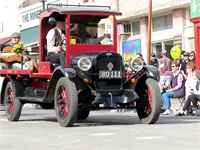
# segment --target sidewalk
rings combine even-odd
[[[170,99],[171,103],[171,110],[175,112],[181,108],[182,108],[181,105],[180,100],[179,102],[178,98],[172,98]]]

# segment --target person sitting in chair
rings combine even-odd
[[[183,107],[179,112],[179,113],[174,116],[184,116],[185,114],[186,109],[191,115],[194,115],[192,109],[196,109],[200,106],[198,106],[198,102],[200,102],[200,70],[195,70],[195,74],[196,84],[191,85],[193,86],[190,92],[190,95],[188,96],[186,101]]]
[[[162,99],[164,104],[165,110],[164,115],[169,115],[170,113],[170,108],[171,104],[170,102],[170,98],[180,98],[185,96],[185,79],[181,71],[179,70],[180,64],[179,62],[172,62],[171,66],[172,70],[172,74],[170,76],[170,86],[171,88],[165,90],[165,91],[162,95]]]
[[[62,18],[59,16],[56,21],[55,19],[53,20],[56,25],[56,27],[55,27],[48,32],[46,37],[47,41],[47,55],[45,59],[48,61],[50,61],[52,63],[59,63],[62,67],[66,66],[66,61],[65,46],[64,44],[60,45],[59,44],[61,40],[65,39],[65,32],[64,34],[65,28],[65,18]]]

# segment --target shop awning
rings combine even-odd
[[[9,37],[7,37],[0,39],[0,44],[4,44],[9,42],[11,39],[10,35]]]
[[[34,44],[39,41],[39,35],[38,31],[39,29],[37,25],[36,27],[34,27],[27,29],[21,31],[21,41],[24,43],[25,47],[27,45],[31,45],[33,42]]]

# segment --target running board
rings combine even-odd
[[[44,99],[44,97],[15,97],[18,99],[23,102],[30,102],[28,103],[33,102],[33,103],[36,102],[43,103]]]

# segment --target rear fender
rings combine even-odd
[[[4,100],[5,88],[8,82],[11,81],[12,86],[14,93],[16,97],[24,96],[24,87],[21,81],[20,80],[12,79],[8,77],[5,77],[4,81],[3,79],[1,94],[1,104],[4,104]]]

